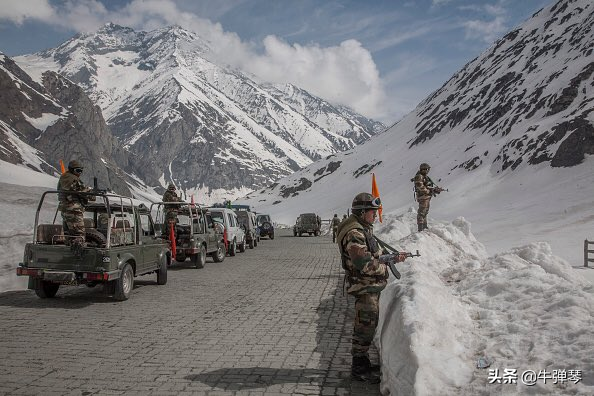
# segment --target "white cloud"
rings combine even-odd
[[[269,36],[264,39],[265,53],[246,60],[242,67],[261,78],[276,82],[289,81],[309,91],[330,101],[345,104],[364,114],[376,117],[383,113],[383,105],[385,98],[379,73],[370,53],[357,40],[348,40],[343,42],[338,46],[322,48],[316,45],[303,46],[296,44],[290,45],[274,36]]]
[[[215,59],[251,73],[264,81],[275,82],[290,82],[305,89],[314,94],[330,101],[346,105],[361,113],[371,117],[381,117],[385,114],[384,104],[386,100],[378,70],[370,52],[355,40],[348,40],[335,47],[321,47],[315,43],[304,46],[296,44],[291,45],[274,36],[267,36],[263,42],[263,51],[257,51],[255,43],[243,42],[237,34],[225,31],[221,25],[200,17],[193,13],[181,10],[173,0],[134,0],[117,10],[108,10],[101,2],[94,0],[70,0],[52,9],[46,1],[36,0],[46,12],[35,14],[25,12],[32,7],[13,8],[13,17],[7,18],[16,23],[26,17],[59,26],[80,31],[93,31],[109,21],[137,29],[149,30],[169,25],[178,25],[193,31],[212,44]]]
[[[47,0],[30,0],[24,1],[0,0],[0,20],[6,20],[14,23],[20,25],[27,20],[33,20],[48,21],[54,17],[54,11]]]
[[[500,38],[502,34],[508,31],[507,22],[507,10],[499,4],[497,5],[486,5],[481,7],[481,10],[489,16],[492,20],[469,20],[464,23],[465,30],[465,35],[467,39],[479,39],[487,43],[491,43]]]

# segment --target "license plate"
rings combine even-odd
[[[75,279],[75,273],[71,272],[46,271],[45,273],[44,271],[44,280],[46,280],[56,282],[73,282]]]

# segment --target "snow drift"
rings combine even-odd
[[[416,212],[412,209],[402,215],[387,215],[383,224],[377,227],[378,236],[395,247],[408,251],[420,250],[421,257],[408,260],[398,266],[404,276],[397,282],[394,278],[382,294],[380,302],[380,319],[376,340],[381,351],[383,377],[382,391],[394,395],[404,395],[549,394],[592,394],[594,390],[594,360],[590,357],[594,346],[591,332],[594,309],[594,287],[576,273],[567,262],[551,253],[548,243],[531,243],[489,257],[483,245],[473,237],[470,223],[461,217],[450,223],[438,223],[421,233],[412,233],[416,226]],[[518,377],[517,384],[490,384],[490,370],[516,369],[519,375],[528,370],[552,374],[554,370],[581,370],[581,380],[576,383],[569,381],[553,384],[553,379],[539,379],[533,386],[524,385]],[[477,368],[478,358],[486,358],[492,365],[486,369]]]

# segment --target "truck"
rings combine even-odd
[[[78,251],[73,251],[69,246],[73,236],[65,233],[62,221],[56,221],[58,214],[58,191],[47,191],[42,194],[36,212],[34,224],[33,240],[25,245],[23,260],[16,269],[17,276],[29,276],[28,288],[34,290],[39,298],[54,298],[61,286],[85,284],[91,288],[102,283],[104,292],[119,301],[128,300],[134,287],[134,277],[156,273],[157,285],[165,285],[167,281],[167,268],[171,258],[170,243],[156,235],[154,222],[148,207],[141,203],[136,205],[131,198],[104,192],[81,192],[76,194],[85,195],[88,202],[85,206],[84,217],[86,246]]]
[[[293,228],[293,232],[294,236],[301,236],[305,233],[312,235],[319,236],[321,231],[321,220],[319,216],[314,213],[304,213],[299,215]]]

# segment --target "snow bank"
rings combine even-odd
[[[392,279],[380,299],[380,319],[376,341],[381,351],[383,379],[382,393],[394,395],[452,395],[549,393],[554,394],[594,394],[594,361],[591,357],[594,345],[591,333],[594,310],[594,287],[575,273],[567,262],[553,255],[547,243],[534,243],[489,257],[483,245],[473,237],[470,224],[461,217],[450,223],[432,223],[428,231],[416,233],[416,214],[412,208],[408,213],[398,216],[385,216],[384,224],[375,228],[378,236],[396,248],[411,251],[420,250],[421,256],[397,265],[402,273],[402,280]],[[541,379],[531,386],[523,384],[519,378],[516,384],[490,384],[490,370],[516,369],[519,377],[524,371],[582,370],[582,381],[554,385],[550,378],[546,383]],[[492,363],[490,369],[477,369],[477,359],[487,357]]]

